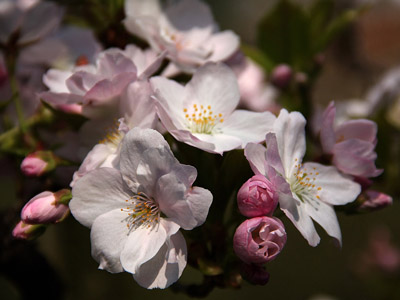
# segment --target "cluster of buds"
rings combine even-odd
[[[68,205],[68,204],[72,197],[71,191],[67,189],[63,189],[56,192],[45,191],[32,198],[23,208],[21,212],[21,221],[17,224],[12,233],[15,238],[31,240],[34,239],[43,233],[47,225],[61,222],[68,216],[70,211]]]
[[[250,218],[243,222],[236,230],[233,240],[233,245],[236,255],[244,262],[241,269],[243,277],[254,284],[258,284],[263,285],[267,283],[269,278],[269,273],[264,269],[262,265],[274,259],[281,251],[285,244],[287,239],[285,229],[283,224],[278,218],[272,217],[278,203],[278,197],[274,184],[265,177],[261,175],[255,175],[246,182],[240,189],[237,195],[237,200],[239,211],[245,216]]]

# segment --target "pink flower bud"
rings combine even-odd
[[[39,151],[32,153],[25,157],[21,164],[21,169],[24,174],[28,176],[40,176],[47,172],[53,170],[56,166],[56,159],[53,153],[49,151]]]
[[[363,202],[358,209],[361,211],[372,211],[376,210],[381,209],[392,204],[393,201],[391,196],[388,195],[374,190],[367,190],[363,195],[364,200]]]
[[[25,223],[30,224],[42,224],[57,223],[65,219],[65,218],[69,213],[69,207],[64,203],[60,203],[60,199],[71,194],[69,190],[61,190],[61,191],[54,193],[47,191],[41,193],[32,198],[23,208],[21,214],[21,218]]]
[[[243,263],[240,267],[240,272],[244,279],[253,284],[260,285],[264,285],[268,283],[270,275],[269,274],[264,268],[263,266],[254,264],[249,264]]]
[[[278,203],[278,196],[272,183],[262,175],[255,175],[246,182],[243,185],[238,192],[237,199],[238,207],[242,215],[249,217],[256,217],[266,215],[272,215]]]
[[[249,264],[253,263],[256,264],[262,264],[272,260],[278,255],[284,246],[287,238],[283,223],[278,218],[272,217],[267,217],[257,217],[244,221],[237,229],[234,235],[233,242],[233,247],[236,254],[241,260]]]
[[[276,86],[280,88],[286,88],[289,84],[291,80],[292,76],[292,71],[291,67],[285,64],[281,64],[276,67],[272,72],[271,77],[271,82]]]
[[[47,228],[43,225],[39,224],[40,225],[35,225],[27,224],[22,221],[20,221],[15,227],[13,230],[12,234],[14,238],[21,239],[31,240],[36,238],[42,234],[45,230]]]

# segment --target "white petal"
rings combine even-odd
[[[208,213],[208,211],[212,201],[212,195],[208,190],[198,187],[194,187],[188,190],[188,187],[183,182],[179,180],[176,172],[172,172],[163,176],[158,180],[157,189],[157,194],[156,198],[162,212],[177,223],[183,228],[187,230],[190,230],[204,223]]]
[[[239,103],[240,95],[239,89],[236,76],[230,68],[221,63],[208,63],[199,68],[190,81],[186,86],[189,90],[189,95],[192,97],[186,99],[184,104],[188,106],[192,106],[191,103],[197,103],[197,105],[204,105],[206,108],[209,104],[213,112],[217,114],[221,113],[223,118],[227,119],[227,118],[233,111]]]
[[[301,203],[301,201],[294,198],[291,195],[287,194],[280,193],[279,198],[279,203],[282,210],[300,232],[307,241],[308,241],[309,245],[314,247],[319,244],[320,238],[318,234],[310,217],[305,210],[305,205]]]
[[[342,243],[341,233],[338,221],[334,210],[332,206],[321,201],[317,203],[305,203],[305,210],[307,214],[324,228],[327,233],[338,240],[341,245],[341,241]]]
[[[206,42],[209,43],[212,50],[212,55],[207,59],[214,62],[223,61],[227,59],[233,55],[237,50],[240,44],[240,40],[238,36],[233,32],[229,30],[213,34],[211,38]]]
[[[294,171],[295,165],[301,162],[304,156],[306,148],[305,133],[305,127],[306,121],[302,114],[298,112],[291,112],[290,114],[283,108],[275,122],[275,126],[274,131],[275,131],[280,155],[285,172],[286,178],[290,178],[290,176]]]
[[[205,151],[212,153],[222,154],[224,152],[229,151],[235,149],[241,148],[242,142],[240,138],[231,135],[223,134],[205,134],[195,133],[192,135],[200,140],[213,145],[214,147],[213,149],[209,149],[207,144],[207,148],[202,148],[201,145],[195,145],[195,147],[199,148]]]
[[[314,175],[311,175],[316,178],[315,183],[316,187],[321,187],[321,189],[318,193],[322,201],[334,205],[343,205],[348,203],[354,201],[359,194],[361,190],[361,188],[359,184],[346,177],[339,173],[335,167],[329,166],[324,166],[320,164],[316,163],[305,163],[303,166],[303,170],[313,170]]]
[[[152,164],[160,163],[159,169],[164,167],[169,170],[170,166],[167,163],[176,163],[177,161],[174,157],[170,149],[168,144],[162,136],[161,134],[154,130],[150,129],[142,129],[136,127],[129,131],[122,142],[120,157],[120,169],[124,177],[127,181],[136,182],[138,181],[136,173],[140,163],[142,163],[142,169],[139,171],[141,176],[145,177],[146,167],[150,172],[152,167],[158,168],[157,166]],[[145,157],[144,153],[150,149],[158,149],[160,150],[159,154],[164,156],[158,158],[156,162],[148,161],[144,161]],[[151,158],[154,153],[149,153],[146,158]],[[169,172],[167,170],[164,174]],[[162,160],[166,161],[161,162]]]
[[[68,93],[70,92],[66,85],[66,80],[72,75],[72,71],[66,71],[54,69],[49,69],[43,76],[43,80],[44,84],[48,87],[51,92],[62,93]]]
[[[121,106],[120,111],[124,113],[125,121],[129,128],[137,127],[146,128],[154,128],[156,124],[157,118],[156,112],[155,105],[154,101],[150,98],[152,91],[148,82],[149,81],[136,81],[128,85],[128,86],[121,98]]]
[[[72,190],[73,197],[69,204],[69,206],[73,215],[79,222],[85,226],[90,227],[95,219],[99,216],[109,211],[116,209],[122,209],[125,205],[125,200],[129,199],[131,192],[123,181],[121,174],[118,170],[110,168],[102,168],[100,169],[94,170],[86,175],[76,182]]]
[[[112,273],[122,272],[123,270],[120,260],[120,254],[123,249],[128,236],[128,229],[123,221],[127,217],[127,212],[123,212],[119,209],[116,209],[101,215],[94,220],[91,230],[91,239],[92,255],[100,264],[99,268],[106,270]]]
[[[244,154],[246,158],[249,162],[251,168],[256,175],[259,174],[266,176],[264,175],[268,174],[266,172],[265,164],[266,158],[266,148],[263,146],[259,144],[250,143],[248,144],[247,144],[244,150]]]
[[[168,287],[179,279],[187,263],[187,250],[186,243],[182,234],[179,231],[172,236],[167,242],[151,260],[141,266],[137,273],[133,275],[134,279],[143,287],[150,289],[157,288],[166,288]]]
[[[185,87],[172,80],[167,79],[163,77],[154,77],[149,80],[155,93],[155,97],[166,113],[171,121],[175,128],[180,129],[186,128],[184,124],[185,120],[185,115],[183,109],[183,102],[186,96]],[[160,117],[164,123],[163,119],[166,119],[160,115]],[[169,128],[165,125],[169,131],[171,128]]]
[[[137,273],[141,265],[152,259],[159,251],[171,234],[175,234],[179,230],[179,226],[170,221],[161,219],[159,225],[149,229],[145,226],[138,227],[130,232],[123,249],[121,253],[121,263],[125,271],[127,271],[133,274]]]
[[[274,127],[274,122],[276,118],[272,113],[268,112],[252,112],[244,110],[235,110],[225,121],[221,126],[224,134],[239,137],[242,141],[242,148],[244,148],[247,144],[251,142],[256,143],[263,141],[265,137],[266,133],[272,131]]]

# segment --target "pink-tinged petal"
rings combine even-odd
[[[148,81],[136,81],[130,84],[129,84],[125,91],[122,95],[120,105],[121,106],[120,111],[124,113],[124,117],[126,125],[130,128],[136,127],[147,128],[155,128],[158,119],[156,112],[155,104],[154,100],[150,98],[152,91],[150,85]]]
[[[278,172],[279,172],[281,176],[284,176],[285,172],[282,163],[277,143],[276,135],[273,133],[268,133],[266,136],[266,143],[267,149],[265,155],[265,160],[268,165],[272,167]]]
[[[162,176],[170,172],[173,166],[178,163],[174,156],[169,148],[165,147],[161,147],[159,148],[152,148],[145,150],[142,154],[138,153],[141,159],[136,169],[136,177],[140,185],[149,196],[157,198],[155,196],[157,184],[157,180]],[[130,179],[134,179],[131,177],[125,173],[126,177]],[[121,160],[121,166],[126,161],[121,159]]]
[[[281,193],[279,197],[279,203],[282,210],[300,232],[307,241],[308,241],[309,245],[314,247],[319,244],[320,238],[309,215],[305,212],[305,205],[301,203],[301,201],[294,198],[290,195]]]
[[[140,0],[126,0],[124,4],[125,12],[125,14],[129,17],[143,16],[147,16],[158,17],[161,11],[160,1],[158,0],[148,0],[144,1]]]
[[[159,174],[163,175],[169,172],[173,165],[177,163],[177,161],[174,157],[167,143],[160,133],[151,129],[146,129],[134,128],[128,132],[123,141],[120,154],[120,169],[127,182],[131,184],[137,182],[137,177],[140,176],[144,179],[149,178],[146,182],[150,185],[156,185],[155,177]],[[139,164],[142,165],[138,171]],[[152,161],[152,159],[156,159],[156,161]],[[163,155],[158,157],[157,155]]]
[[[161,52],[158,56],[151,60],[151,63],[147,65],[143,72],[138,72],[139,79],[146,79],[152,75],[160,68],[161,64],[165,58],[166,54],[166,51]],[[148,52],[152,51],[150,50],[146,51]],[[149,54],[146,55],[149,56]],[[153,53],[155,52],[150,52]]]
[[[98,82],[88,91],[84,97],[85,104],[90,105],[100,105],[107,102],[115,97],[120,96],[128,84],[136,79],[136,73],[121,73],[112,78],[112,80],[105,79]]]
[[[159,224],[151,228],[147,228],[146,226],[142,226],[135,229],[130,232],[120,256],[122,267],[123,265],[124,270],[134,274],[138,272],[141,265],[153,259],[160,249],[166,242],[170,235],[174,234],[179,230],[179,226],[168,220],[161,219]]]
[[[342,240],[341,232],[335,211],[333,207],[321,201],[317,202],[307,203],[305,205],[305,212],[315,221],[327,232],[329,236],[333,237],[338,241],[341,246]]]
[[[132,193],[126,185],[122,178],[121,174],[118,170],[110,168],[100,168],[89,173],[76,182],[72,190],[73,197],[69,204],[73,216],[82,224],[87,227],[91,227],[94,220],[99,216],[109,211],[116,209],[120,209],[126,206],[125,200],[129,199]]]
[[[374,151],[375,145],[371,143],[356,139],[349,139],[334,145],[333,152],[334,156],[333,158],[333,162],[338,169],[347,174],[364,177],[375,177],[380,175],[383,171],[376,168],[375,164],[375,160],[377,155]]]
[[[162,71],[161,76],[169,78],[173,77],[181,73],[182,71],[175,63],[171,62],[170,62],[164,70]]]
[[[266,159],[266,148],[263,146],[259,144],[250,143],[248,144],[247,144],[244,150],[244,154],[249,163],[252,170],[256,175],[259,174],[266,176],[267,172],[266,171],[266,167],[265,163]]]
[[[227,118],[233,111],[239,103],[240,95],[236,76],[230,68],[221,63],[216,64],[214,63],[208,63],[201,67],[200,67],[186,86],[189,90],[187,95],[191,96],[186,98],[184,105],[190,108],[193,104],[202,105],[205,107],[211,106],[211,110],[217,114],[221,113],[223,118]]]
[[[158,107],[162,106],[162,110],[166,112],[165,116],[161,112],[160,118],[164,119],[168,116],[171,121],[169,126],[163,125],[170,129],[180,129],[184,128],[185,120],[185,114],[183,110],[183,102],[186,96],[185,87],[172,80],[167,79],[163,77],[154,77],[150,79],[151,85],[155,93],[155,97],[159,103]]]
[[[369,142],[374,144],[376,141],[377,130],[377,126],[375,122],[369,120],[363,119],[357,120],[350,120],[343,123],[336,128],[336,141],[339,142],[344,140],[353,139],[358,139]]]
[[[211,38],[207,42],[207,43],[211,49],[212,53],[208,60],[214,62],[223,61],[227,59],[233,55],[237,50],[240,44],[240,40],[238,36],[233,32],[229,30],[213,34]]]
[[[322,118],[322,123],[320,131],[320,138],[322,147],[324,152],[327,153],[331,153],[336,142],[336,137],[334,129],[334,122],[336,113],[336,109],[334,103],[335,102],[331,102],[324,112]]]
[[[70,184],[71,187],[73,187],[77,180],[78,180],[91,171],[101,167],[112,167],[112,161],[115,157],[116,149],[109,146],[105,144],[98,144],[89,152],[79,168],[79,170],[75,172],[73,176],[73,180]]]
[[[97,63],[98,73],[107,78],[111,78],[119,74],[124,73],[130,73],[137,74],[137,69],[132,60],[125,56],[121,50],[112,48],[107,50],[99,55],[98,61]]]
[[[282,109],[277,119],[276,118],[274,129],[276,136],[278,148],[284,169],[286,178],[290,178],[290,177],[294,171],[296,164],[301,163],[302,159],[304,156],[306,148],[305,133],[305,127],[306,121],[302,114],[295,112],[288,113],[286,109]]]
[[[42,92],[40,93],[39,94],[39,98],[50,104],[52,106],[57,109],[61,108],[66,105],[81,105],[78,103],[82,103],[83,99],[83,97],[78,95],[67,93],[60,93],[46,92]]]
[[[207,148],[202,148],[202,144],[194,144],[194,146],[205,151],[212,153],[216,153],[221,155],[225,152],[230,150],[242,148],[242,140],[239,138],[231,135],[225,134],[208,134],[194,133],[193,136],[204,142],[214,145],[214,149],[209,149],[207,144]]]
[[[263,141],[267,132],[273,131],[275,121],[276,117],[272,113],[268,112],[264,112],[260,113],[256,112],[252,112],[244,110],[236,110],[223,122],[223,133],[227,135],[231,135],[237,137],[241,139],[242,143],[241,147],[244,148],[249,142],[256,143]]]
[[[43,83],[49,88],[51,92],[60,93],[68,93],[70,92],[66,84],[66,80],[73,74],[71,71],[66,71],[54,69],[49,69],[43,76]]]
[[[62,19],[63,9],[54,3],[48,2],[40,2],[27,11],[24,21],[20,29],[20,38],[18,41],[19,44],[23,44],[37,40],[42,38],[57,29]]]
[[[216,147],[214,144],[211,140],[209,142],[207,139],[207,135],[201,135],[202,137],[205,136],[205,138],[202,138],[198,136],[201,134],[193,134],[188,130],[171,130],[168,132],[178,140],[192,146],[203,150],[212,153],[220,153],[220,150],[216,151]],[[168,129],[167,125],[169,124],[164,122],[165,119],[160,118],[164,126]],[[239,141],[238,140],[234,138],[233,140]]]
[[[155,256],[148,262],[141,265],[137,273],[133,274],[134,279],[136,280],[138,284],[147,289],[160,288],[166,288],[168,287],[179,279],[187,263],[187,250],[186,243],[182,234],[178,231],[177,233],[171,236]]]
[[[167,216],[173,220],[183,228],[187,230],[190,230],[202,224],[205,220],[212,201],[212,195],[208,190],[198,187],[194,187],[188,191],[187,185],[178,179],[176,171],[165,175],[160,178],[157,183],[157,193],[156,197],[161,211]]]
[[[331,166],[324,166],[320,164],[316,163],[304,163],[302,170],[303,172],[307,172],[310,178],[315,178],[314,185],[315,183],[315,188],[321,200],[329,204],[334,205],[342,205],[346,204],[355,200],[358,195],[361,191],[360,185],[349,178],[344,176],[338,172],[336,168]],[[312,176],[308,173],[313,172]]]
[[[129,230],[124,221],[126,217],[126,212],[123,212],[119,209],[115,209],[98,216],[94,221],[91,230],[91,250],[93,258],[100,264],[98,269],[103,269],[113,273],[123,272],[123,269],[120,260],[120,256],[128,237]]]

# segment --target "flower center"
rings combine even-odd
[[[319,172],[316,172],[316,167],[311,170],[307,170],[301,163],[295,165],[295,171],[291,177],[288,181],[290,185],[292,192],[297,195],[299,199],[303,202],[307,202],[312,205],[319,205],[320,198],[319,193],[323,188],[316,186],[316,179],[318,178]],[[294,160],[297,164],[297,159]]]
[[[124,133],[119,130],[118,127],[119,127],[117,123],[116,123],[108,129],[106,130],[107,132],[105,136],[102,140],[99,141],[99,143],[104,144],[108,144],[116,147],[117,148],[121,141],[124,136]]]
[[[140,192],[130,197],[130,199],[125,200],[128,204],[127,208],[122,208],[121,211],[128,213],[128,216],[123,220],[127,222],[126,226],[129,230],[128,235],[132,230],[136,229],[141,226],[144,226],[148,228],[154,228],[154,226],[159,224],[160,216],[160,212],[158,204],[150,197],[144,193]]]
[[[210,104],[206,107],[202,105],[193,104],[193,106],[188,108],[184,108],[183,111],[185,115],[186,123],[186,127],[193,133],[212,134],[216,125],[224,122],[224,120],[221,113],[217,114],[214,114]]]

